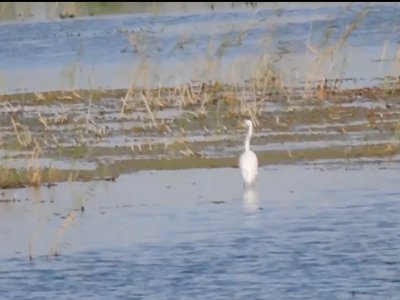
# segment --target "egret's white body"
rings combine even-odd
[[[257,176],[258,168],[258,160],[256,155],[250,148],[250,140],[252,135],[253,129],[253,125],[250,120],[246,120],[245,123],[248,128],[248,132],[245,140],[244,147],[245,145],[245,150],[241,155],[239,160],[239,164],[241,172],[245,186],[250,186],[254,183]]]

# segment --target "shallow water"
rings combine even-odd
[[[145,171],[122,176],[114,182],[66,183],[36,192],[30,189],[9,190],[3,199],[15,197],[15,202],[0,203],[0,266],[0,294],[7,299],[64,299],[77,298],[94,299],[125,298],[184,299],[189,298],[242,299],[389,299],[400,293],[398,246],[400,242],[399,228],[400,196],[398,165],[394,164],[352,164],[347,165],[327,164],[261,167],[257,190],[243,194],[238,169],[206,169],[171,171]],[[30,244],[32,261],[28,260]],[[56,251],[60,256],[48,256]],[[62,218],[69,215],[75,219]]]
[[[146,13],[106,15],[63,20],[49,20],[45,19],[0,23],[0,93],[6,93],[83,88],[128,88],[133,79],[137,85],[154,86],[161,84],[172,85],[194,79],[217,79],[229,82],[238,82],[255,73],[262,55],[267,54],[270,62],[280,70],[287,85],[297,85],[306,79],[319,80],[326,78],[349,78],[357,80],[356,86],[376,84],[376,79],[388,75],[398,75],[396,61],[398,31],[400,27],[399,3],[357,3],[353,4],[310,3],[302,5],[261,5],[256,8],[239,6],[235,8],[226,7],[213,11],[195,8],[191,10],[177,9],[175,14],[170,14],[171,10],[162,10],[163,14],[152,14]],[[367,5],[369,10],[364,19],[360,21],[343,46],[336,50],[333,55],[313,54],[308,45],[320,51],[327,45],[334,45],[353,23],[357,16]],[[355,85],[352,81],[345,85]],[[326,36],[330,38],[324,43]]]
[[[346,148],[363,146],[362,156],[368,154],[367,147],[371,144],[383,145],[381,152],[373,155],[396,155],[399,151],[390,145],[385,148],[385,144],[397,143],[399,129],[397,125],[400,113],[397,96],[355,96],[356,92],[343,97],[309,95],[303,80],[346,79],[338,88],[385,84],[385,92],[394,91],[391,80],[381,81],[387,75],[399,75],[399,61],[398,32],[400,28],[399,3],[338,3],[268,4],[255,7],[243,5],[234,7],[224,6],[210,10],[205,2],[201,6],[182,7],[172,14],[170,9],[154,15],[140,6],[134,15],[123,9],[93,16],[79,15],[72,19],[47,19],[42,16],[0,22],[0,94],[30,91],[65,90],[80,88],[125,89],[129,87],[175,85],[193,79],[193,95],[187,98],[201,104],[196,107],[188,106],[181,88],[161,94],[158,99],[148,98],[153,105],[151,114],[143,104],[143,99],[122,92],[92,99],[92,95],[78,96],[77,101],[62,97],[38,94],[5,96],[0,106],[0,143],[4,149],[0,153],[0,164],[8,168],[24,166],[24,159],[30,159],[33,153],[21,150],[36,139],[41,141],[41,155],[38,159],[43,167],[63,169],[75,168],[85,163],[82,169],[94,169],[103,163],[109,166],[123,158],[142,159],[175,159],[193,155],[204,158],[233,156],[242,145],[243,132],[237,129],[231,114],[244,116],[243,112],[255,108],[259,113],[253,143],[257,151],[279,151],[281,157],[299,157],[289,151],[315,150],[328,151],[335,147],[342,147],[335,156],[346,157]],[[248,92],[238,90],[235,96],[222,94],[213,106],[202,107],[203,103],[214,103],[211,92],[205,95],[197,82],[213,79],[236,83],[254,75],[262,64],[260,60],[265,53],[288,87],[297,86],[296,91],[275,95],[275,83],[260,94],[248,86]],[[328,46],[339,45],[338,41],[352,25],[357,25],[343,44],[330,54],[322,53]],[[356,16],[367,6],[366,15],[361,21],[354,22]],[[206,115],[206,121],[197,118],[204,108]],[[34,5],[33,10],[40,10],[44,5]],[[331,35],[326,44],[322,43],[326,35]],[[163,109],[157,106],[165,100],[166,104]]]
[[[205,169],[166,171],[145,171],[120,176],[116,182],[63,183],[51,188],[4,190],[0,197],[0,298],[12,299],[129,298],[184,299],[189,298],[236,299],[388,299],[400,294],[398,245],[400,241],[398,230],[400,224],[398,155],[381,164],[365,159],[365,163],[342,160],[304,165],[262,167],[256,191],[243,192],[238,169]],[[133,79],[145,85],[174,84],[192,79],[218,78],[224,81],[239,81],[255,71],[259,56],[266,51],[289,83],[301,84],[305,77],[348,77],[359,80],[347,84],[359,86],[380,82],[384,75],[397,75],[399,4],[372,4],[366,17],[349,37],[346,45],[322,63],[313,74],[307,74],[316,57],[305,45],[318,46],[327,30],[333,29],[333,41],[338,39],[364,4],[356,4],[350,10],[346,4],[319,4],[284,6],[280,12],[270,7],[227,9],[213,11],[193,10],[163,15],[142,14],[98,16],[57,21],[37,19],[0,23],[0,93],[78,88],[127,88]],[[166,145],[182,137],[178,124],[168,123],[174,132],[165,136],[156,132],[132,130],[143,125],[144,111],[133,112],[123,123],[120,119],[121,104],[118,98],[104,98],[92,105],[85,102],[44,105],[18,98],[11,104],[22,109],[19,120],[36,135],[44,137],[43,128],[37,121],[39,115],[56,119],[61,115],[68,117],[70,122],[48,126],[46,133],[58,139],[57,145],[69,147],[85,124],[80,121],[90,112],[96,116],[96,124],[109,130],[103,138],[88,136],[96,146],[109,148],[73,161],[81,168],[96,168],[98,158],[107,160],[153,158],[171,151]],[[379,102],[360,99],[342,107],[348,110],[316,121],[303,117],[282,127],[289,120],[286,107],[266,100],[263,116],[277,121],[256,128],[253,143],[256,151],[275,150],[288,151],[298,149],[394,142],[393,129],[399,115],[397,101]],[[215,119],[221,131],[192,127],[186,137],[189,142],[209,142],[196,150],[209,157],[224,157],[238,154],[242,133],[224,131],[223,127],[231,125]],[[1,142],[8,145],[7,150],[1,150],[2,166],[26,166],[22,156],[32,156],[30,152],[17,152],[13,144],[15,133],[9,119],[9,106],[0,107]],[[42,163],[67,169],[69,161],[43,153]],[[180,118],[183,112],[175,107],[157,112],[156,120]],[[151,153],[123,150],[114,147],[147,145],[156,144],[159,152]],[[367,109],[375,110],[386,117],[371,127]],[[132,33],[139,40],[138,47],[148,47],[135,52],[128,39]],[[301,112],[320,107],[293,103],[290,107]],[[242,41],[221,51],[225,41],[237,42],[239,36]],[[142,75],[140,68],[148,69],[148,78]],[[218,70],[208,60],[219,61]]]

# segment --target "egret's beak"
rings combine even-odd
[[[245,121],[239,121],[236,126],[238,129],[242,129],[246,128],[246,126],[244,122]]]

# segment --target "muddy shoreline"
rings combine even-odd
[[[239,123],[246,118],[252,118],[256,126],[251,145],[258,155],[261,166],[272,164],[287,164],[335,159],[350,160],[365,158],[391,159],[399,155],[399,100],[400,90],[397,83],[389,88],[367,88],[342,90],[333,88],[326,82],[313,89],[293,89],[245,85],[241,87],[214,83],[193,83],[176,87],[147,90],[136,89],[124,90],[81,90],[6,95],[0,96],[2,107],[0,124],[3,128],[2,145],[2,174],[0,181],[0,188],[12,188],[33,185],[47,185],[69,180],[88,181],[97,179],[113,180],[122,174],[142,170],[237,167],[237,158],[242,150],[242,142],[245,132]]]

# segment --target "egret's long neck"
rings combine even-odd
[[[250,149],[250,141],[252,134],[252,127],[250,124],[248,131],[248,133],[245,140],[245,151],[249,151]]]

